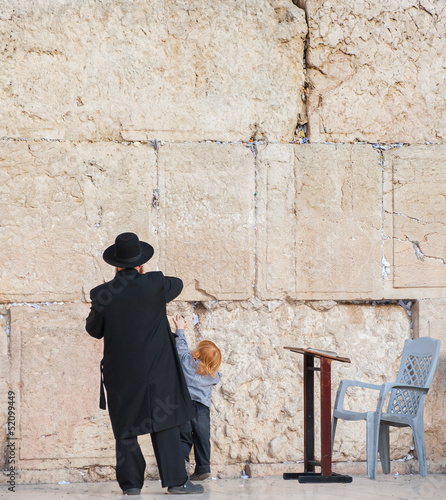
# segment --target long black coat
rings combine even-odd
[[[181,279],[170,277],[166,277],[160,272],[151,272],[140,275],[136,269],[124,269],[116,274],[114,279],[91,290],[91,310],[86,322],[86,330],[92,336],[99,339],[104,337],[103,377],[106,390],[110,417],[115,438],[120,439],[168,429],[190,420],[195,414],[176,349],[175,342],[166,314],[166,303],[172,300],[180,294],[183,286]]]

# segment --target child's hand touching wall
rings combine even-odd
[[[173,321],[177,330],[184,330],[185,328],[186,322],[183,316],[177,313],[173,319]]]

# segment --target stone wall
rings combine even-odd
[[[331,0],[306,0],[309,29],[307,57],[307,68],[310,85],[308,95],[308,117],[312,141],[354,142],[358,141],[396,143],[444,143],[446,136],[446,106],[442,96],[446,90],[445,69],[442,55],[446,49],[446,22],[443,3],[432,0],[346,0],[341,3]]]
[[[188,320],[187,334],[191,347],[204,337],[215,341],[223,350],[222,381],[214,391],[212,411],[213,473],[223,477],[239,475],[241,463],[250,462],[254,473],[265,474],[294,470],[303,458],[302,358],[282,349],[286,346],[309,346],[338,351],[352,362],[333,366],[333,399],[339,380],[347,378],[379,383],[394,378],[405,338],[428,335],[443,341],[437,374],[427,400],[425,424],[429,471],[442,471],[446,463],[445,419],[446,209],[446,163],[443,54],[446,17],[436,1],[333,1],[325,0],[168,1],[20,0],[0,3],[0,233],[2,266],[0,289],[0,467],[5,468],[8,389],[16,394],[18,482],[103,480],[114,478],[114,443],[107,413],[98,409],[99,371],[102,343],[89,337],[84,330],[89,288],[113,276],[113,270],[102,261],[102,252],[120,232],[132,230],[155,247],[155,256],[146,267],[182,277],[186,287],[177,301],[169,305],[169,315],[182,312]],[[338,470],[364,472],[365,430],[363,423],[339,424],[334,455]],[[413,440],[409,431],[394,430],[391,439],[391,459],[407,458]],[[157,475],[149,438],[142,439],[150,477]],[[360,406],[375,404],[365,394],[354,394],[348,404]],[[392,464],[399,471],[418,471],[415,460]]]

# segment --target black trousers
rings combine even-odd
[[[187,476],[181,445],[179,427],[173,427],[173,428],[158,432],[151,433],[151,438],[154,451],[161,480],[162,487],[177,486],[182,485],[187,481]],[[144,481],[144,475],[146,463],[136,436],[125,439],[116,440],[116,475],[119,485],[123,491],[132,488],[142,488]]]
[[[196,417],[180,426],[180,434],[183,453],[185,459],[188,463],[192,444],[194,448],[195,464],[195,473],[210,473],[210,457],[211,453],[210,434],[210,408],[195,400],[192,401],[196,410]]]

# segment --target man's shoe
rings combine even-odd
[[[141,490],[138,488],[129,488],[131,489],[124,490],[123,494],[126,495],[140,495]]]
[[[204,492],[204,489],[202,485],[198,485],[194,484],[189,480],[191,479],[187,479],[186,483],[180,486],[172,486],[168,487],[168,493],[177,494],[199,494]]]
[[[194,472],[189,479],[197,481],[202,481],[204,480],[210,476],[210,473],[198,473]]]

